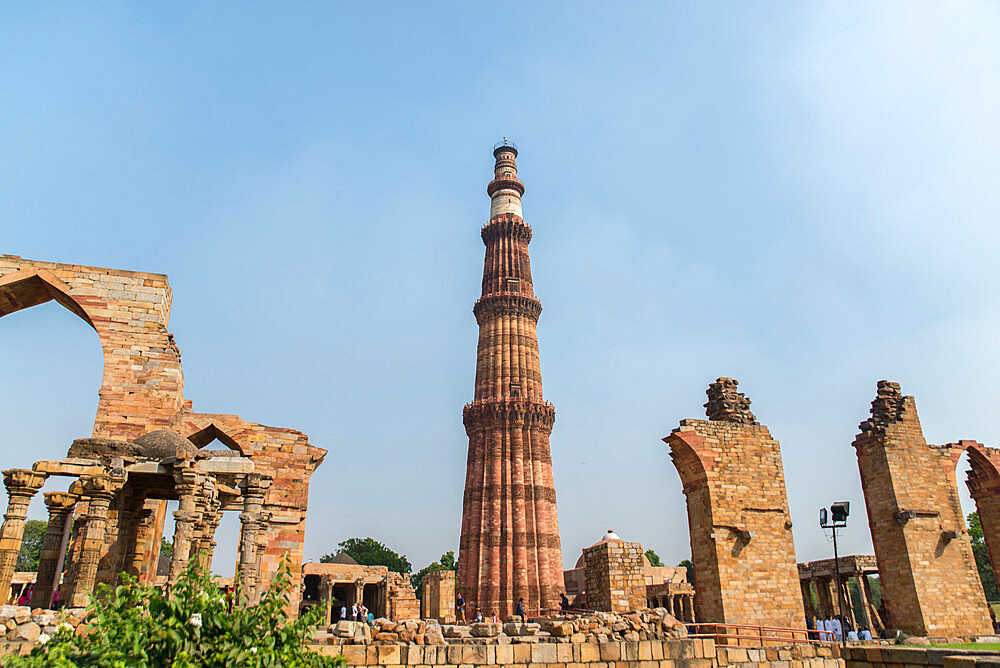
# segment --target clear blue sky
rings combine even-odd
[[[897,380],[917,401],[926,436],[932,443],[969,438],[1000,445],[997,285],[1000,197],[1000,10],[995,3],[678,3],[400,4],[21,2],[0,8],[0,251],[30,258],[168,273],[175,295],[170,327],[183,353],[186,395],[201,411],[238,413],[248,420],[300,429],[330,454],[313,478],[305,557],[316,559],[347,537],[372,535],[409,556],[417,569],[457,545],[467,443],[460,409],[472,397],[477,329],[470,308],[479,294],[493,142],[506,135],[518,141],[536,289],[544,307],[539,329],[546,396],[558,409],[552,444],[565,562],[611,527],[675,563],[689,554],[682,488],[661,439],[684,417],[702,417],[707,384],[719,375],[735,376],[782,447],[799,560],[827,557],[831,548],[816,525],[817,508],[843,498],[856,502],[844,550],[871,550],[852,442],[881,378]],[[95,333],[52,302],[0,320],[0,460],[5,468],[63,455],[72,438],[90,434],[100,380],[100,350]],[[224,522],[218,555],[225,570],[235,563],[235,516]]]

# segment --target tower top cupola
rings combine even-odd
[[[493,153],[495,158],[494,178],[488,185],[487,192],[491,199],[490,219],[503,214],[511,214],[522,218],[521,200],[524,190],[524,184],[518,179],[516,160],[518,153],[516,145],[505,136],[502,141],[495,144]]]

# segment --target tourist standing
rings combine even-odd
[[[352,604],[351,615],[352,621],[358,621],[358,616],[359,610],[358,605],[356,602]]]
[[[564,591],[561,595],[560,607],[562,612],[568,611],[570,607],[570,603]]]
[[[516,610],[515,614],[521,617],[521,622],[526,621],[526,617],[523,605],[523,598],[519,598],[516,606]]]
[[[456,601],[456,606],[457,616],[460,621],[464,624],[466,620],[465,614],[466,602],[461,592],[459,592]]]

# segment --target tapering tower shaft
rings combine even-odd
[[[457,585],[473,615],[477,606],[487,615],[495,611],[502,616],[512,614],[520,598],[529,614],[556,607],[563,588],[562,559],[549,442],[555,415],[553,406],[543,400],[536,326],[542,304],[534,297],[528,249],[533,230],[522,220],[521,197],[525,188],[517,176],[516,148],[505,141],[494,149],[495,174],[487,189],[491,199],[491,217],[480,233],[486,247],[481,297],[473,309],[480,328],[474,401],[466,406],[463,414],[469,445]]]

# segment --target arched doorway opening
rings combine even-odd
[[[955,484],[958,500],[968,530],[973,553],[985,596],[989,603],[1000,603],[1000,590],[996,570],[1000,553],[1000,473],[990,457],[990,451],[976,442],[964,441],[957,445],[962,450],[956,465],[956,480],[964,480],[965,484]]]
[[[38,460],[57,460],[65,457],[72,441],[92,434],[103,372],[103,352],[100,341],[90,323],[76,310],[70,311],[63,303],[31,296],[44,288],[30,285],[16,290],[9,286],[0,287],[0,369],[5,382],[0,385],[0,403],[3,407],[4,420],[0,422],[0,452],[5,468],[29,468]],[[30,501],[20,550],[15,569],[23,574],[14,578],[27,581],[38,568],[42,545],[49,518],[43,495],[40,491]],[[67,491],[73,479],[66,477],[49,477],[43,488],[44,492]],[[67,531],[73,524],[67,521]]]

